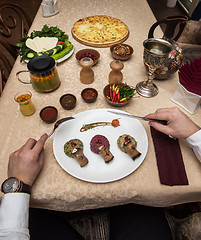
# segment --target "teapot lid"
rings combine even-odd
[[[55,61],[52,57],[48,56],[39,56],[35,57],[28,62],[27,66],[29,71],[33,73],[46,73],[50,70],[55,66]]]

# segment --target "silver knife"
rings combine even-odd
[[[167,125],[167,121],[164,120],[152,119],[144,117],[138,116],[133,115],[124,113],[118,112],[107,110],[108,112],[118,115],[125,116],[133,118],[140,120],[149,121],[156,122],[160,123],[164,125]]]

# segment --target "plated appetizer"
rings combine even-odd
[[[39,56],[46,55],[50,56],[56,60],[58,60],[62,58],[73,50],[73,44],[69,41],[68,36],[68,35],[56,26],[56,27],[44,25],[41,31],[34,31],[29,35],[31,36],[25,35],[23,36],[20,41],[21,42],[16,45],[21,48],[20,49],[19,53],[21,57],[21,61],[28,61],[34,57]]]
[[[64,147],[64,151],[67,156],[71,158],[75,158],[81,167],[82,167],[86,165],[87,165],[88,161],[88,160],[84,154],[83,151],[83,144],[81,140],[77,139],[73,139],[65,143]]]
[[[122,135],[118,138],[117,143],[117,144],[121,151],[125,152],[125,153],[129,154],[130,157],[134,160],[142,154],[136,149],[137,145],[137,143],[135,139],[131,136],[126,134],[123,135]]]
[[[95,135],[91,140],[90,145],[91,151],[97,154],[101,154],[99,155],[104,159],[105,163],[107,163],[111,161],[114,157],[110,151],[110,149],[109,151],[110,145],[108,140],[105,136],[101,135]]]

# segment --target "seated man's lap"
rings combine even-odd
[[[172,240],[172,237],[170,229],[162,208],[157,208],[139,205],[133,204],[127,204],[129,205],[124,205],[112,208],[110,212],[110,240],[130,240],[134,239],[139,240],[145,240],[149,239],[160,240]]]
[[[160,240],[173,240],[170,229],[162,208],[157,208],[133,204],[124,205],[106,209],[109,210],[110,232],[110,240],[145,240],[149,239]],[[60,216],[59,212],[42,209],[30,209],[29,225],[31,240],[51,240],[55,239],[60,240],[68,239],[75,240],[81,240],[83,239],[69,223]]]

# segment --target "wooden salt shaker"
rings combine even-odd
[[[82,68],[82,70],[80,72],[80,81],[84,84],[91,84],[94,80],[94,73],[92,69],[91,68],[93,65],[93,60],[90,58],[84,57],[86,58],[82,58],[79,63]]]
[[[110,66],[112,70],[109,74],[109,83],[112,84],[117,84],[122,82],[123,76],[123,75],[121,71],[123,69],[124,65],[120,60],[113,60],[110,64]]]

